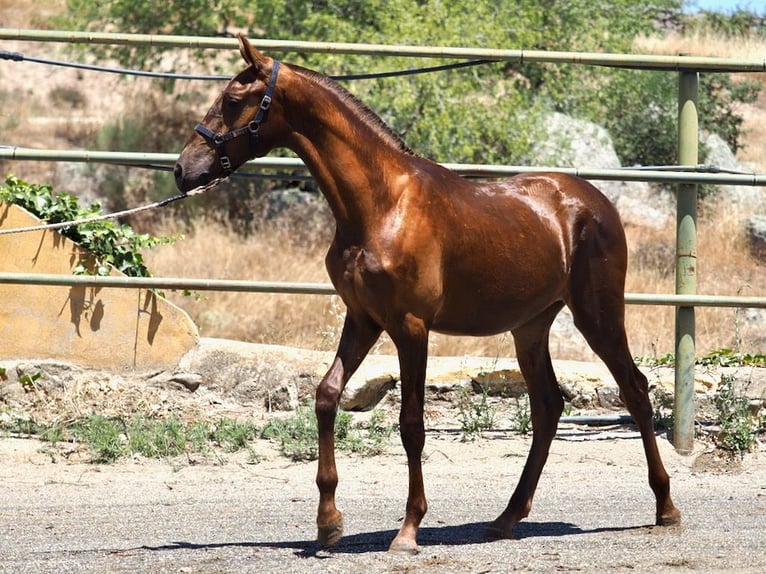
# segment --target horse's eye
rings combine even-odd
[[[238,110],[241,103],[241,101],[229,96],[225,96],[223,102],[223,108],[225,112],[234,112]]]

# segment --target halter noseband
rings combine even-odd
[[[231,171],[232,164],[224,149],[226,142],[236,138],[245,134],[249,134],[250,138],[250,146],[253,147],[258,142],[259,129],[271,104],[273,93],[275,88],[280,65],[280,61],[274,60],[270,80],[257,112],[255,118],[245,126],[225,133],[216,133],[201,124],[197,124],[194,129],[208,141],[212,143],[218,156],[222,168],[227,176]]]

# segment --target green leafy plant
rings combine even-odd
[[[651,396],[653,409],[653,420],[655,429],[672,430],[674,426],[674,418],[673,411],[674,403],[672,394],[665,393],[659,388],[655,388]]]
[[[43,372],[39,371],[31,374],[24,374],[19,376],[18,381],[22,386],[26,390],[33,390],[35,386],[36,381],[43,377]]]
[[[703,366],[715,366],[726,367],[743,366],[766,367],[766,355],[758,353],[745,353],[728,348],[721,348],[710,352],[695,359],[695,364]],[[641,365],[649,367],[660,366],[667,366],[671,367],[675,365],[675,357],[673,353],[668,353],[657,357],[637,359],[637,362]]]
[[[137,453],[148,458],[166,458],[176,456],[185,452],[187,443],[187,430],[184,424],[175,417],[171,417],[165,420],[154,420],[143,417],[138,417],[126,425],[125,433],[127,438],[127,447],[131,454]]]
[[[315,460],[318,456],[318,448],[317,441],[318,431],[317,420],[313,408],[304,405],[297,408],[294,415],[288,418],[272,420],[264,427],[261,434],[262,438],[274,439],[279,442],[281,453],[294,461],[304,461]]]
[[[259,430],[251,423],[223,418],[214,423],[199,421],[188,424],[175,417],[156,419],[142,415],[129,419],[91,415],[81,420],[47,425],[39,424],[33,420],[19,417],[10,417],[0,423],[0,429],[16,434],[34,436],[49,443],[72,442],[83,445],[91,455],[90,461],[94,463],[114,463],[127,456],[138,454],[148,458],[171,458],[188,452],[209,453],[211,444],[228,452],[235,452],[245,449],[249,450],[251,462],[257,462],[258,457],[250,445],[259,437]]]
[[[475,398],[469,387],[462,390],[458,406],[459,412],[459,419],[464,440],[471,440],[480,436],[483,431],[493,428],[496,420],[496,409],[489,401],[488,389],[486,385],[481,385],[479,397]]]
[[[738,453],[742,453],[751,449],[755,443],[762,423],[751,413],[748,399],[736,393],[733,383],[733,377],[723,376],[714,402],[716,407],[720,429],[715,439],[717,445],[723,449]]]
[[[743,366],[766,367],[766,355],[760,354],[743,353],[729,348],[722,348],[710,352],[697,360],[697,364],[704,365],[712,365],[724,367],[737,366]]]
[[[344,450],[365,456],[373,456],[385,450],[394,427],[385,423],[385,414],[381,411],[377,410],[372,412],[369,421],[365,424],[352,425],[353,418],[350,414],[341,411],[338,418],[340,422],[336,424],[336,441],[340,450]]]
[[[529,395],[525,393],[515,399],[513,406],[513,417],[511,423],[512,429],[522,435],[528,435],[532,429],[532,424]]]
[[[146,277],[151,275],[144,263],[140,250],[174,242],[175,238],[158,237],[136,233],[129,225],[121,225],[108,220],[102,220],[73,227],[64,228],[60,232],[89,251],[93,256],[82,258],[74,268],[74,274],[94,273],[100,275],[108,275],[112,267],[129,276]],[[76,197],[65,193],[54,194],[50,186],[28,183],[9,174],[0,190],[0,202],[12,203],[20,206],[49,223],[59,223],[94,217],[102,214],[100,204],[96,203],[87,208],[81,207]]]

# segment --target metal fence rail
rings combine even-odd
[[[559,172],[594,180],[615,181],[644,181],[648,182],[750,186],[766,186],[766,173],[734,173],[720,169],[713,165],[690,166],[686,172],[679,167],[674,169],[646,168],[587,168],[544,166],[519,166],[484,164],[440,163],[445,167],[465,176],[482,177],[506,177],[522,173]],[[169,168],[175,164],[178,154],[162,153],[122,152],[74,150],[37,149],[9,146],[0,146],[0,160],[53,161],[118,164],[127,166]],[[250,170],[307,170],[301,159],[294,158],[264,157],[248,161],[241,169],[245,171]]]
[[[330,283],[229,280],[181,278],[75,275],[67,275],[36,273],[0,273],[0,284],[46,285],[53,286],[115,288],[204,291],[317,295],[333,295],[338,293]],[[626,304],[643,305],[718,307],[751,308],[766,308],[766,297],[660,294],[648,293],[625,293]]]
[[[744,60],[723,58],[582,52],[419,46],[331,42],[317,42],[252,38],[251,43],[260,49],[283,52],[312,52],[377,56],[397,56],[450,59],[481,59],[523,63],[546,63],[592,65],[640,69],[680,71],[685,70],[731,72],[766,72],[766,57],[760,60]],[[222,49],[237,50],[237,40],[233,38],[162,35],[104,33],[0,28],[0,39],[11,40],[98,44],[128,45],[161,48]]]

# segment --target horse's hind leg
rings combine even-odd
[[[603,360],[618,384],[624,402],[640,431],[648,466],[649,482],[656,498],[656,525],[668,525],[680,523],[680,513],[673,504],[670,495],[669,478],[661,459],[654,432],[652,404],[649,397],[647,379],[636,366],[630,352],[624,325],[624,304],[623,279],[617,275],[618,269],[609,269],[608,258],[593,259],[587,268],[588,278],[583,281],[573,280],[571,299],[568,303],[573,315],[575,324],[596,354]]]
[[[533,432],[533,439],[529,454],[517,486],[505,510],[487,527],[487,535],[493,538],[511,538],[513,526],[529,514],[534,494],[550,448],[564,404],[553,369],[549,351],[548,340],[550,327],[555,317],[563,305],[557,303],[528,324],[513,331],[518,362],[528,388]]]

